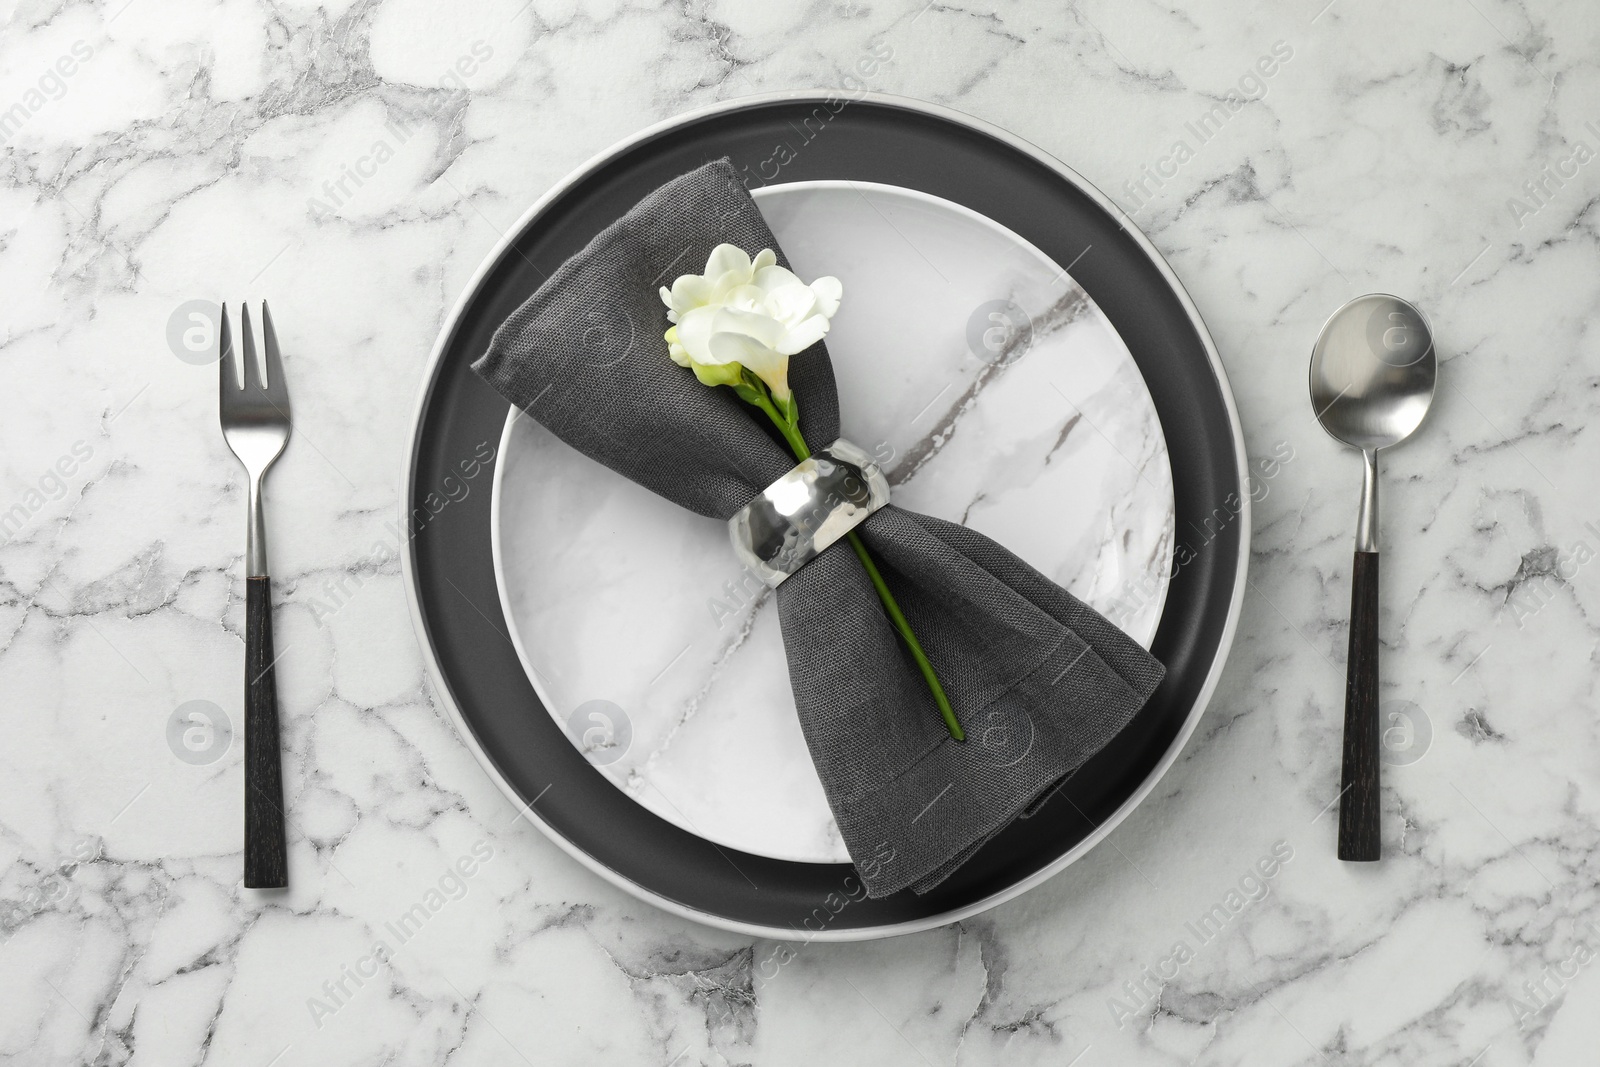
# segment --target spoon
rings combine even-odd
[[[1377,861],[1381,853],[1379,787],[1378,480],[1377,452],[1406,440],[1423,421],[1434,395],[1437,366],[1431,331],[1424,315],[1409,302],[1390,295],[1370,294],[1350,300],[1327,320],[1313,348],[1309,373],[1310,396],[1318,422],[1335,439],[1361,451],[1366,464],[1355,540],[1337,857],[1347,861]]]

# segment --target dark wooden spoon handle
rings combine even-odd
[[[270,577],[252,576],[246,579],[245,749],[244,885],[248,888],[278,888],[287,886],[287,864],[278,714],[274,672],[275,656],[272,630]]]
[[[1354,555],[1348,655],[1338,859],[1349,861],[1377,861],[1381,856],[1380,764],[1378,595],[1379,585],[1379,553],[1358,551]]]

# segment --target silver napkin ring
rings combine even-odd
[[[773,589],[889,501],[889,482],[869,454],[842,437],[814,453],[768,487],[729,520],[730,537],[738,559]]]

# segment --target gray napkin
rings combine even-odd
[[[969,737],[963,744],[949,737],[931,695],[883,610],[865,571],[846,543],[834,544],[779,586],[776,596],[795,702],[808,747],[847,847],[872,897],[930,889],[1107,743],[1141,707],[1163,677],[1164,667],[1108,621],[993,541],[969,529],[888,505],[857,527],[918,636]],[[559,268],[499,329],[475,369],[494,388],[579,451],[687,509],[725,521],[796,463],[762,416],[725,387],[708,388],[670,360],[662,335],[669,325],[657,290],[684,273],[699,273],[713,247],[727,241],[752,254],[769,247],[788,265],[769,227],[726,159],[681,176],[657,189]],[[791,359],[790,382],[800,404],[802,433],[814,448],[840,437],[837,393],[827,350],[821,342]]]

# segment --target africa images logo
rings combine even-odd
[[[1127,998],[1107,997],[1107,1007],[1113,1021],[1120,1030],[1142,1010],[1157,1003],[1165,984],[1177,978],[1183,967],[1195,960],[1200,950],[1216,941],[1243,913],[1269,896],[1273,880],[1294,857],[1294,848],[1286,841],[1281,840],[1273,844],[1269,853],[1258,859],[1225,895],[1197,918],[1184,924],[1185,935],[1175,941],[1167,954],[1153,965],[1142,968],[1137,978],[1122,982],[1122,992]]]

